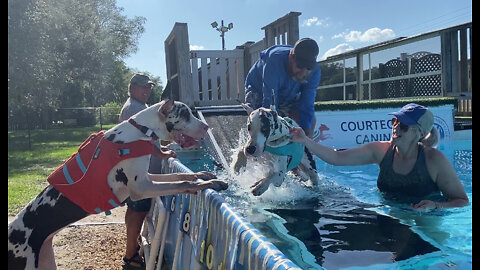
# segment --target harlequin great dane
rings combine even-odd
[[[173,141],[184,147],[192,146],[205,136],[208,126],[195,117],[188,106],[183,103],[169,99],[149,107],[107,131],[91,135],[67,161],[50,175],[49,182],[55,182],[47,187],[20,212],[8,226],[8,269],[56,269],[52,240],[54,235],[64,227],[89,215],[107,211],[117,206],[130,196],[133,200],[180,193],[190,193],[209,188],[219,191],[228,188],[227,182],[215,179],[215,175],[205,172],[190,174],[151,174],[147,173],[154,140],[159,139]],[[88,181],[83,175],[94,174],[93,181]],[[107,165],[112,159],[117,164]],[[103,160],[99,165],[93,160]],[[194,182],[198,178],[206,180]]]
[[[258,196],[264,193],[268,188],[270,184],[279,187],[283,182],[286,173],[298,166],[297,173],[302,181],[310,180],[313,185],[317,185],[319,181],[314,158],[308,149],[301,144],[297,143],[291,142],[289,132],[290,127],[298,125],[293,120],[287,117],[280,117],[275,110],[263,108],[259,108],[254,110],[245,104],[242,104],[248,114],[247,131],[248,129],[249,139],[239,152],[233,166],[234,171],[237,173],[247,164],[247,157],[266,157],[260,161],[266,166],[269,166],[269,171],[266,177],[258,181],[251,186],[253,195]]]

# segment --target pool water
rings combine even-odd
[[[230,179],[230,188],[222,193],[226,201],[248,220],[291,260],[303,269],[472,269],[472,140],[462,140],[443,142],[436,148],[443,152],[454,166],[470,200],[470,205],[465,207],[428,212],[421,212],[410,209],[409,205],[385,200],[377,190],[376,181],[379,169],[377,165],[351,166],[342,167],[330,165],[317,158],[317,166],[322,183],[319,187],[311,187],[298,182],[293,176],[288,175],[281,187],[272,187],[260,197],[250,195],[249,186],[265,172],[263,168],[255,165],[239,175],[231,176],[215,162],[203,155],[178,155],[181,161],[194,171],[205,170],[216,171],[218,178]]]

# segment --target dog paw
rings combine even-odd
[[[213,173],[205,171],[201,171],[194,174],[195,175],[195,179],[209,180],[212,179],[216,178],[216,175]]]
[[[225,190],[228,188],[228,184],[227,182],[222,180],[215,179],[213,180],[209,180],[209,184],[210,184],[209,188],[211,188],[216,191],[220,191]]]
[[[276,187],[280,187],[283,184],[284,180],[284,175],[285,174],[281,173],[276,177],[272,177],[271,183]]]
[[[239,163],[235,163],[233,167],[234,172],[238,174],[239,172],[240,174],[241,169],[245,167],[246,166],[239,165]]]
[[[264,179],[258,181],[250,187],[252,188],[251,191],[252,195],[257,196],[259,196],[263,194],[268,188],[269,184],[265,183]]]
[[[247,159],[244,153],[243,152],[243,148],[238,152],[236,161],[234,162],[233,167],[235,173],[239,173],[242,168],[246,166],[247,160]]]
[[[312,176],[310,179],[311,182],[313,186],[318,186],[320,182],[320,177],[319,179],[318,175],[314,175],[316,176]]]

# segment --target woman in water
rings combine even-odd
[[[375,163],[379,165],[380,169],[377,181],[377,185],[380,191],[387,195],[421,198],[410,205],[415,209],[433,209],[459,207],[469,205],[469,200],[463,187],[453,167],[443,153],[433,147],[438,143],[439,135],[433,125],[434,117],[431,111],[426,107],[413,103],[404,106],[399,112],[389,113],[395,116],[392,120],[392,135],[390,141],[376,141],[355,148],[339,151],[330,148],[317,143],[305,135],[304,130],[295,127],[291,129],[292,141],[303,143],[309,150],[327,163],[341,166],[370,164]],[[441,201],[435,200],[432,195],[437,194],[441,191],[446,200]]]

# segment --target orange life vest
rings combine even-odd
[[[121,204],[112,191],[107,182],[107,177],[112,168],[117,164],[123,160],[150,154],[153,152],[154,146],[153,141],[140,140],[128,143],[114,143],[104,138],[104,130],[92,134],[82,143],[77,151],[63,164],[50,174],[47,181],[55,188],[65,196],[84,210],[89,213],[94,214],[106,211],[109,215],[109,210],[115,208]]]

